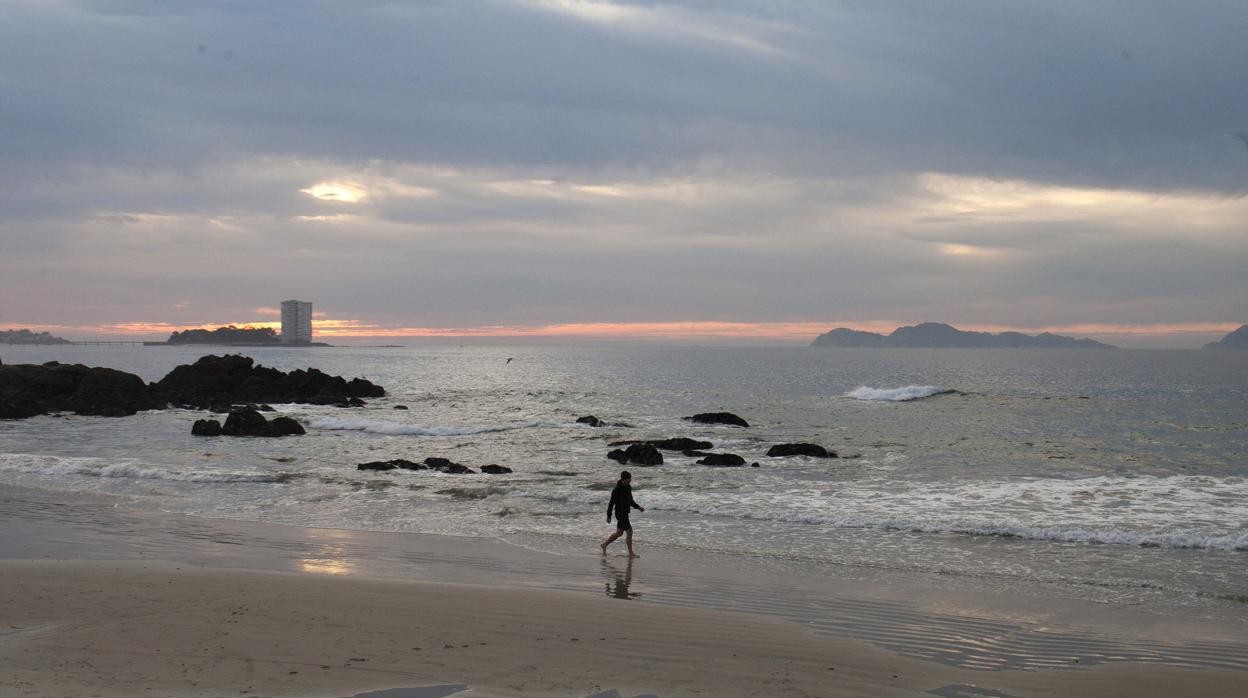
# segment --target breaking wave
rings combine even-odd
[[[911,401],[938,395],[953,394],[958,391],[936,386],[909,385],[897,388],[878,388],[863,386],[846,393],[844,397],[868,401]]]
[[[305,419],[305,424],[310,427],[323,430],[357,431],[385,435],[434,436],[459,436],[499,432],[549,425],[542,423],[535,423],[501,426],[425,426],[378,420],[350,417],[317,416]]]
[[[148,479],[206,483],[283,483],[295,477],[289,473],[202,471],[181,471],[160,469],[133,463],[106,462],[100,459],[47,456],[33,456],[18,454],[0,454],[0,471],[50,475],[79,475],[91,477],[110,478]]]

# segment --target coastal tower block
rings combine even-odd
[[[312,303],[296,300],[286,300],[281,303],[281,343],[286,344],[306,344],[312,342]]]

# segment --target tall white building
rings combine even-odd
[[[286,300],[281,303],[281,343],[290,344],[308,343],[312,341],[312,303],[295,300]]]

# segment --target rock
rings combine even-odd
[[[268,422],[266,435],[277,437],[291,435],[303,435],[307,433],[301,424],[293,418],[285,416],[279,416]]]
[[[576,418],[575,422],[579,424],[585,424],[592,427],[603,427],[607,424],[595,416],[591,415]]]
[[[268,423],[266,419],[255,410],[239,409],[231,411],[227,417],[222,429],[222,434],[228,436],[267,436]]]
[[[220,422],[214,419],[201,419],[195,421],[192,428],[192,435],[201,436],[222,436],[222,426]]]
[[[436,457],[430,457],[425,459],[424,464],[429,468],[447,474],[472,474],[476,473],[472,469],[444,458]]]
[[[792,443],[790,444],[778,444],[771,447],[768,451],[766,455],[770,457],[778,457],[803,456],[822,458],[837,458],[837,453],[827,450],[823,447],[815,444],[805,443]]]
[[[734,414],[726,412],[718,412],[716,413],[706,413],[696,414],[690,417],[685,417],[684,419],[692,422],[706,424],[720,424],[744,427],[749,427],[749,424],[742,418]]]
[[[425,470],[429,468],[422,464],[400,459],[394,459],[387,461],[377,461],[359,464],[356,469],[361,470],[388,471],[395,469],[420,470]]]
[[[153,399],[147,385],[136,375],[112,369],[54,362],[48,362],[41,365],[11,364],[0,366],[0,418],[22,418],[53,412],[72,412],[82,415],[109,416],[128,416],[137,412],[162,406],[158,401]]]
[[[337,376],[328,375],[314,368],[287,373],[271,368],[255,365],[253,359],[239,355],[209,356],[200,357],[194,364],[178,366],[151,387],[152,397],[166,403],[193,406],[203,409],[235,404],[280,402],[291,403],[363,405],[361,398],[385,396],[384,389],[366,380],[355,378],[349,381]]]
[[[707,455],[701,460],[697,461],[698,465],[712,466],[717,467],[735,467],[744,466],[746,462],[742,457],[736,454],[728,453],[717,454],[712,453]]]
[[[608,453],[607,457],[624,465],[631,464],[645,466],[663,465],[663,456],[654,446],[647,444],[631,444],[624,450],[617,449]]]
[[[276,437],[291,435],[301,435],[306,433],[301,424],[289,417],[278,417],[271,421],[267,420],[258,411],[249,409],[239,409],[230,412],[221,430],[221,435],[230,436]]]
[[[752,462],[749,467],[756,468],[760,467],[760,464],[757,462]]]
[[[661,450],[684,451],[708,449],[713,447],[713,443],[682,437],[659,440],[634,440],[614,442],[608,445],[613,447],[640,444],[649,445]]]
[[[505,474],[514,472],[511,468],[495,464],[481,466],[480,470],[482,473],[493,474]]]
[[[409,410],[408,406],[404,405],[396,405],[391,409],[400,410]]]

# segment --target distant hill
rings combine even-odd
[[[280,338],[273,328],[253,328],[249,327],[239,328],[232,325],[211,330],[195,329],[172,333],[166,343],[171,344],[214,344],[221,345],[238,344],[242,345],[273,344],[280,344]]]
[[[899,348],[1079,348],[1112,349],[1116,347],[1089,339],[1080,339],[1048,333],[1033,336],[1015,332],[991,333],[963,331],[942,323],[922,323],[918,325],[900,327],[888,335],[859,331],[846,328],[836,328],[816,338],[811,346],[820,347]]]
[[[1220,340],[1205,345],[1203,349],[1248,349],[1248,324],[1246,324],[1228,334]]]
[[[34,333],[27,329],[21,329],[15,330],[0,331],[0,343],[11,344],[28,344],[37,345],[70,344],[71,342],[62,338],[54,336],[47,332]]]

